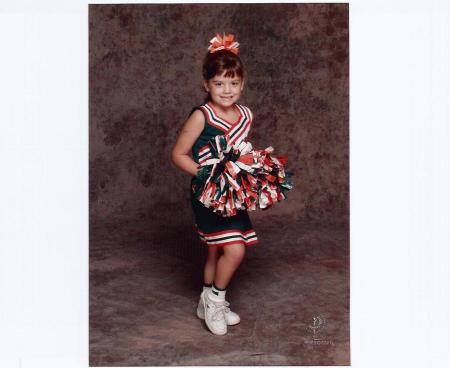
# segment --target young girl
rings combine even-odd
[[[227,334],[227,325],[233,325],[240,322],[240,317],[228,308],[229,304],[225,299],[226,289],[231,279],[244,257],[246,247],[259,242],[246,210],[238,210],[236,216],[224,217],[208,208],[195,198],[193,191],[195,185],[194,180],[201,164],[211,156],[207,143],[218,135],[224,135],[230,143],[242,140],[248,135],[252,122],[253,115],[249,108],[237,103],[244,88],[244,67],[238,55],[238,44],[232,35],[222,37],[218,35],[212,39],[203,64],[203,83],[207,97],[203,104],[193,108],[172,150],[172,162],[182,170],[192,175],[191,190],[191,202],[196,222],[196,226],[200,240],[208,247],[208,254],[204,269],[204,284],[197,310],[198,317],[205,320],[207,326],[213,334],[222,335]],[[191,150],[193,159],[188,155]]]

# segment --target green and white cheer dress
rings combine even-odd
[[[192,177],[190,193],[191,193],[191,202],[195,218],[195,227],[200,239],[205,245],[212,246],[224,246],[237,243],[247,246],[253,245],[259,243],[248,214],[246,210],[238,210],[236,215],[229,217],[224,217],[216,213],[210,208],[205,207],[194,195],[195,188],[194,177]],[[249,108],[243,105],[235,104],[234,106],[239,114],[239,118],[234,122],[230,122],[218,115],[210,101],[192,109],[191,114],[197,109],[201,110],[205,117],[205,125],[202,132],[192,147],[192,157],[196,163],[201,164],[211,156],[209,149],[208,142],[218,135],[225,135],[231,144],[238,143],[244,140],[247,136],[251,127],[253,115]]]

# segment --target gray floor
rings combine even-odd
[[[200,244],[188,236],[192,229],[183,229],[175,233],[178,238],[158,237],[146,222],[123,224],[90,224],[90,366],[244,365],[350,365],[349,327],[349,239],[347,227],[331,228],[301,225],[295,229],[286,227],[281,220],[275,217],[263,223],[253,221],[262,244],[248,247],[244,261],[234,276],[227,290],[227,299],[231,304],[231,308],[241,316],[241,324],[228,327],[228,335],[216,336],[210,333],[203,321],[196,318],[195,311],[201,289],[204,250]],[[181,251],[185,241],[187,251]],[[161,249],[163,243],[172,245]]]

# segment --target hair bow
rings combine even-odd
[[[239,44],[237,41],[234,41],[234,36],[233,34],[229,34],[225,36],[225,33],[222,38],[219,34],[216,34],[216,36],[210,40],[211,45],[208,47],[209,53],[213,53],[220,50],[225,49],[230,51],[237,55],[238,54],[238,50]]]

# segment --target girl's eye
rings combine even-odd
[[[221,82],[217,82],[213,85],[218,86],[222,86],[223,83]],[[232,85],[235,86],[239,85],[239,82],[232,82]]]

